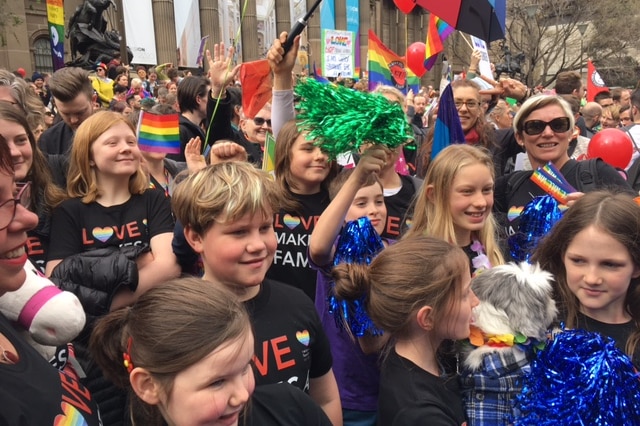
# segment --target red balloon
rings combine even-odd
[[[412,11],[415,6],[415,0],[394,0],[395,5],[397,6],[399,10],[403,12],[404,14],[408,14]]]
[[[590,141],[587,150],[587,157],[591,159],[600,158],[605,162],[614,167],[620,169],[626,168],[630,161],[633,153],[633,148],[631,139],[624,131],[616,129],[604,129],[595,134]]]
[[[406,55],[407,61],[407,65],[418,77],[422,77],[427,70],[424,66],[425,57],[426,53],[426,47],[425,43],[419,42],[413,42],[407,49]]]

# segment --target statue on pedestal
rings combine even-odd
[[[120,52],[120,37],[117,31],[113,30],[107,31],[107,22],[102,15],[111,5],[116,6],[113,0],[85,0],[83,4],[77,7],[69,22],[69,35],[72,60],[66,66],[75,66],[87,69],[94,69],[96,63],[102,62],[107,63],[113,59],[116,54]],[[127,47],[128,63],[133,57],[131,50]]]

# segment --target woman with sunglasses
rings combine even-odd
[[[514,118],[513,126],[516,140],[526,153],[533,170],[515,172],[501,177],[496,180],[493,209],[503,226],[507,237],[519,231],[519,215],[524,207],[535,197],[545,195],[545,191],[529,179],[534,170],[551,162],[578,193],[569,197],[574,201],[582,193],[605,187],[617,187],[622,190],[631,190],[625,179],[613,168],[598,158],[581,162],[571,159],[568,154],[568,147],[573,134],[575,121],[569,104],[559,96],[542,95],[528,99],[522,106]]]
[[[73,418],[77,424],[96,426],[101,424],[96,404],[92,397],[76,378],[54,368],[19,335],[4,315],[0,314],[0,405],[0,425],[40,425],[65,423],[65,419]],[[0,135],[0,295],[20,288],[26,279],[24,267],[27,257],[24,249],[27,242],[27,232],[38,224],[38,217],[27,210],[25,204],[29,204],[29,184],[18,187],[15,182],[12,156],[6,140]]]

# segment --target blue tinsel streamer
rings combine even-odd
[[[511,256],[518,262],[529,261],[541,237],[547,234],[558,220],[562,217],[562,213],[559,208],[558,203],[553,197],[546,195],[535,198],[525,206],[520,217],[519,226],[519,231],[508,239]]]
[[[514,425],[532,425],[543,426],[568,425],[611,426],[615,425],[636,426],[640,425],[640,377],[629,358],[617,348],[612,340],[595,333],[579,330],[568,330],[558,334],[545,350],[539,353],[537,358],[532,362],[531,371],[524,379],[522,392],[517,398],[516,406],[520,413],[515,420]]]
[[[343,263],[363,263],[369,265],[374,258],[384,247],[380,237],[367,217],[363,217],[346,224],[339,237],[333,262],[333,266]],[[329,312],[333,315],[337,326],[341,328],[347,325],[355,337],[362,337],[368,334],[373,335],[381,335],[382,331],[376,327],[366,312],[366,300],[364,296],[355,300],[340,300],[335,297],[334,283],[331,283],[328,299]]]

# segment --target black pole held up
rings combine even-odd
[[[312,16],[315,11],[320,4],[322,0],[317,0],[314,4],[309,10],[302,18],[298,19],[290,31],[286,40],[283,47],[285,54],[289,51],[293,44],[295,37],[302,33],[302,32],[307,25],[309,20]]]

